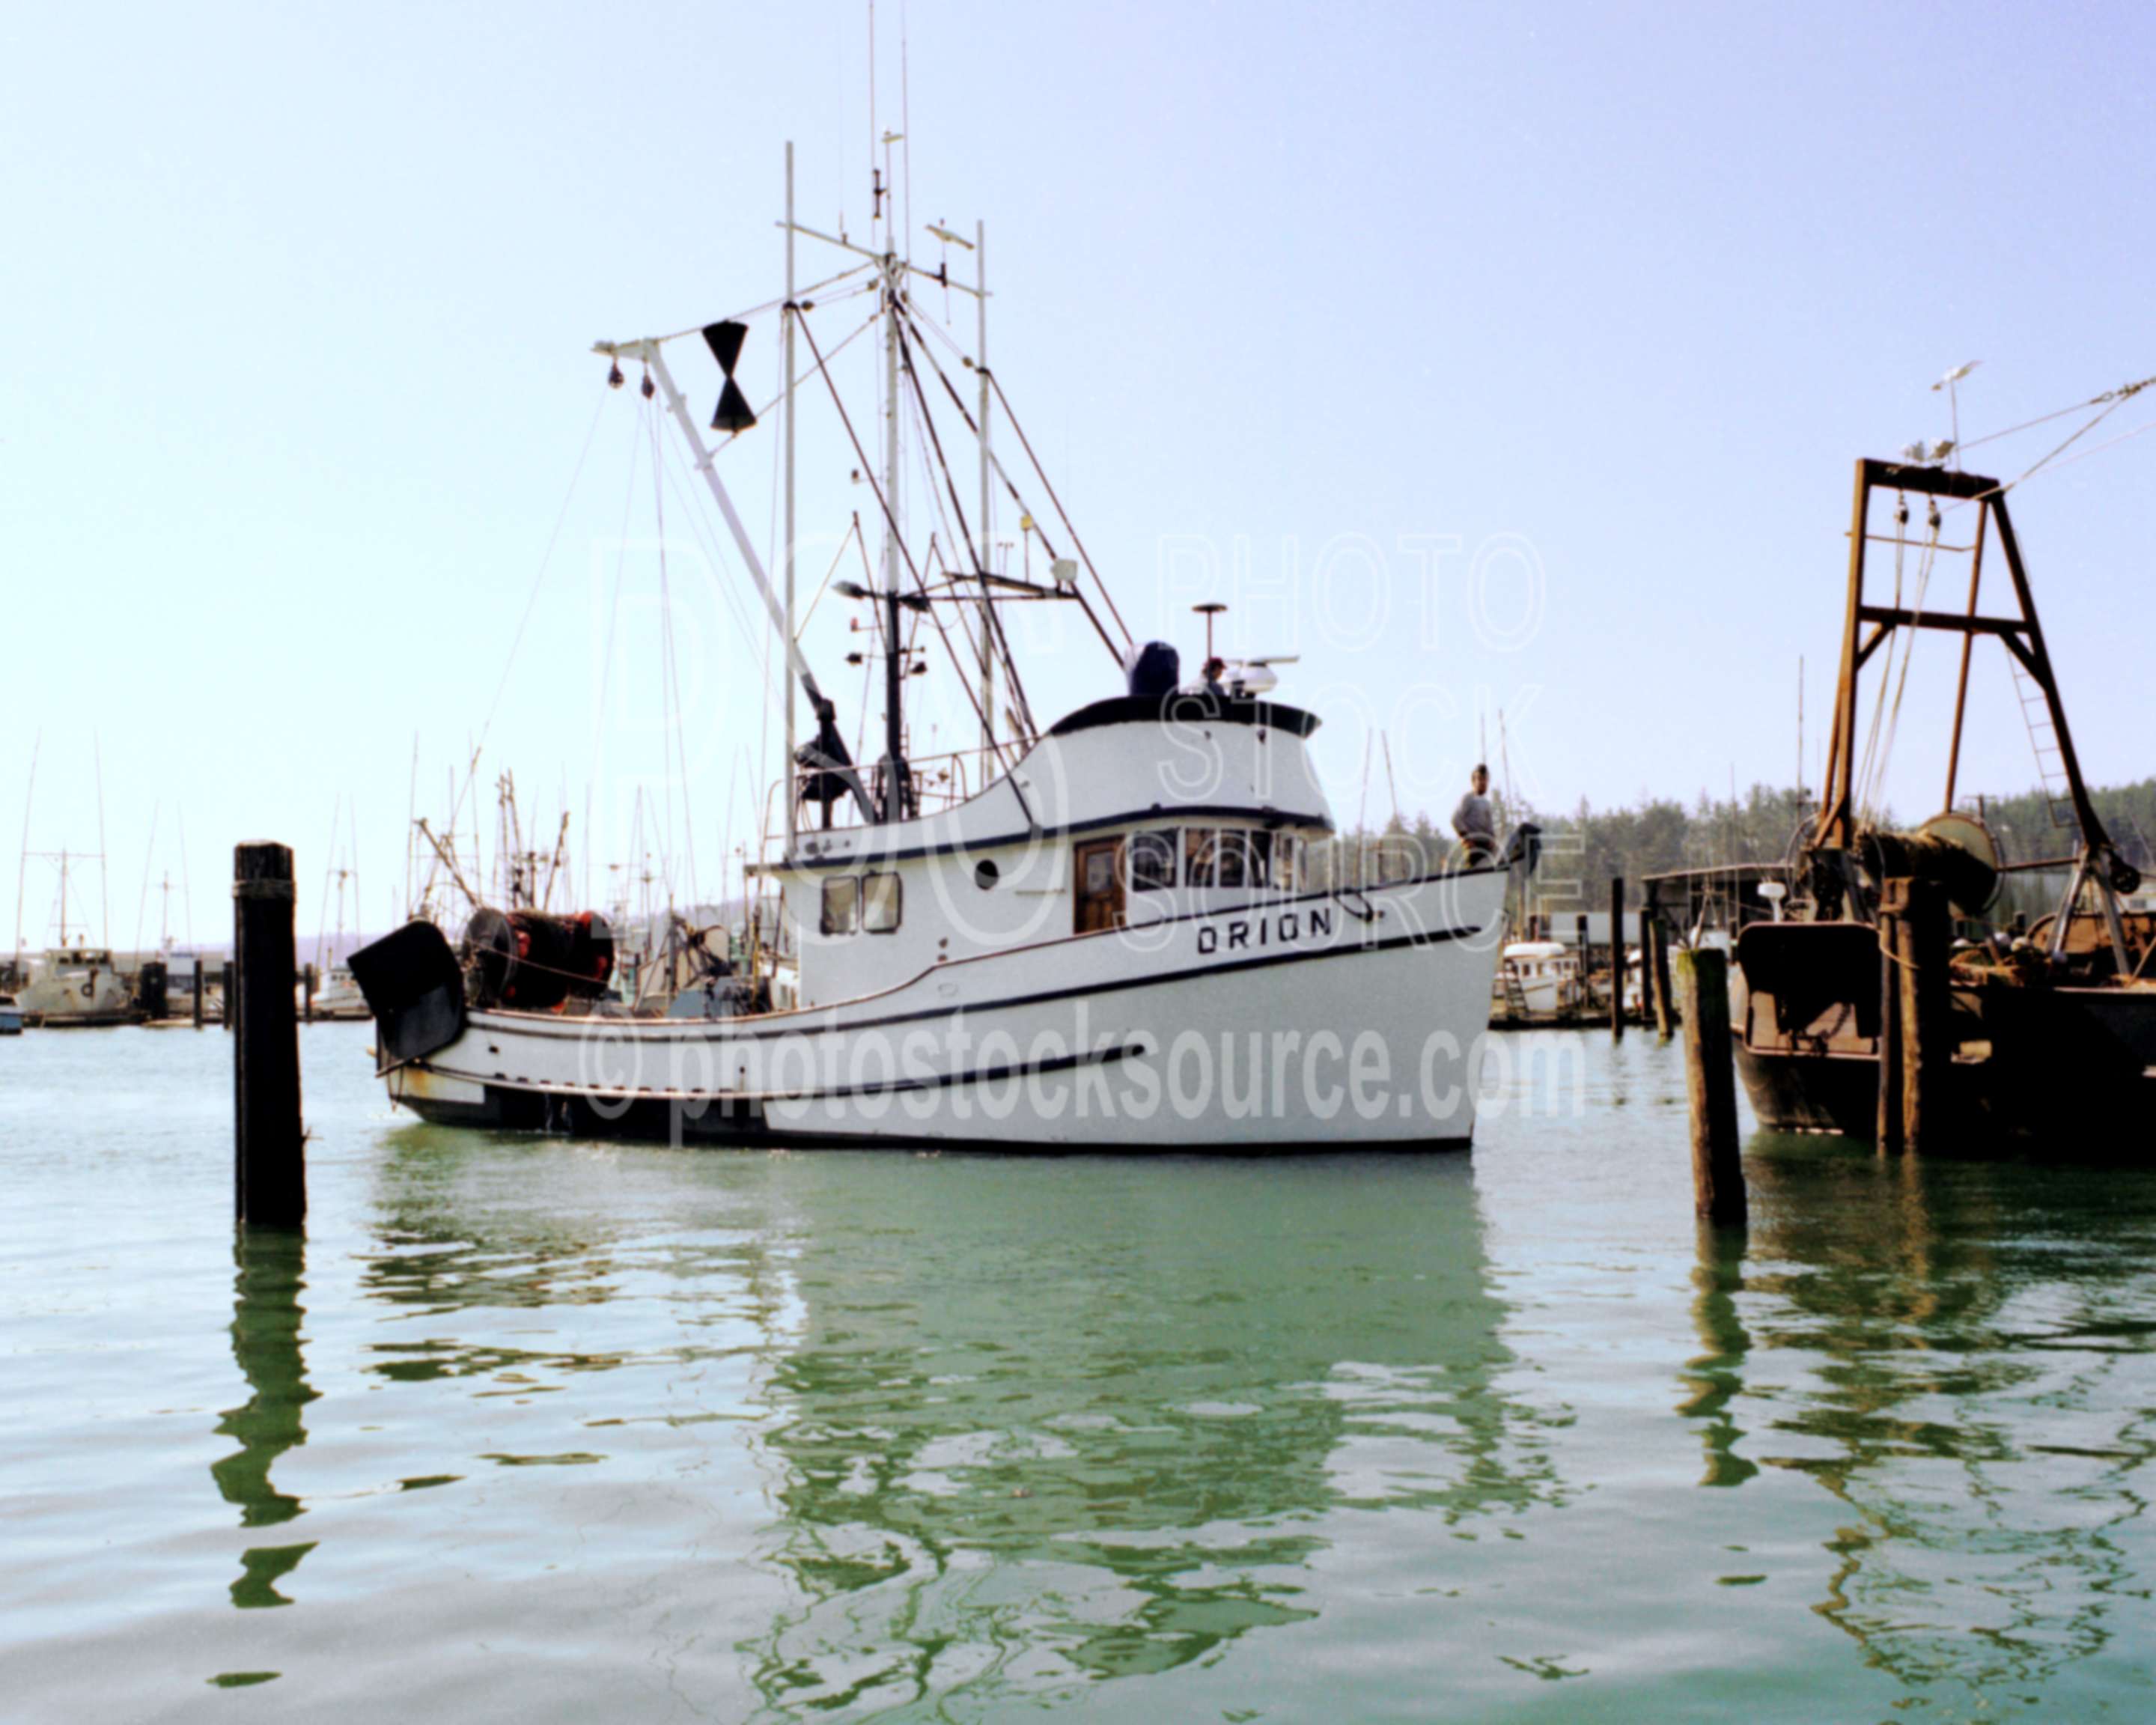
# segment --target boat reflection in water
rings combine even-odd
[[[1681,1410],[1704,1423],[1707,1485],[1744,1485],[1759,1468],[1801,1471],[1847,1509],[1828,1548],[1835,1559],[1827,1592],[1813,1606],[1912,1692],[1964,1687],[1979,1705],[2039,1689],[2073,1664],[2115,1652],[2126,1601],[2144,1596],[2148,1555],[2139,1471],[2153,1453],[2132,1361],[2148,1351],[2156,1275],[2119,1259],[2118,1191],[2101,1170],[2012,1160],[1943,1163],[1852,1155],[1811,1140],[1760,1136],[1748,1162],[1753,1203],[1751,1236],[1702,1229],[1695,1312],[1702,1346]]]
[[[334,1633],[389,1632],[424,1600],[438,1674],[504,1628],[573,1662],[487,1669],[506,1703],[689,1697],[714,1717],[998,1717],[1038,1705],[1135,1717],[1214,1717],[1257,1699],[1305,1717],[1351,1679],[1368,1717],[1506,1717],[1561,1678],[1578,1717],[1676,1715],[1702,1683],[1783,1697],[1776,1718],[1962,1716],[2033,1693],[2065,1717],[2102,1711],[2146,1651],[2135,1617],[2153,1562],[2134,1483],[2146,1460],[2156,1184],[2030,1162],[1882,1160],[1831,1140],[1755,1139],[1749,1235],[1667,1229],[1667,1188],[1558,1154],[1227,1160],[696,1153],[418,1127],[388,1132],[370,1169],[372,1237],[352,1255],[359,1311],[318,1290],[317,1377],[372,1394],[316,1420],[321,1520],[354,1565],[377,1543],[471,1581],[339,1604]],[[305,1394],[294,1316],[285,1334],[290,1424],[277,1426],[267,1357],[251,1361],[263,1485]]]
[[[408,1383],[463,1376],[563,1387],[622,1417],[578,1422],[586,1450],[632,1444],[656,1421],[714,1433],[702,1491],[774,1505],[730,1588],[767,1597],[739,1649],[752,1691],[788,1714],[896,1706],[964,1686],[974,1698],[1031,1697],[1194,1661],[1240,1637],[1313,1617],[1332,1512],[1412,1507],[1445,1527],[1509,1517],[1557,1492],[1536,1420],[1494,1387],[1511,1357],[1497,1332],[1505,1309],[1489,1292],[1476,1200],[1466,1162],[1353,1158],[1250,1164],[768,1155],[694,1157],[495,1140],[417,1127],[392,1134],[377,1230],[393,1248],[363,1270],[367,1292],[412,1312],[411,1339],[376,1341],[374,1370]],[[535,1163],[566,1172],[580,1161],[617,1194],[603,1216],[575,1222]],[[680,1541],[715,1548],[708,1512],[680,1499]],[[561,1335],[573,1306],[579,1347],[527,1338]],[[624,1462],[587,1452],[513,1459]]]
[[[910,1229],[824,1250],[806,1239],[796,1264],[802,1329],[776,1358],[768,1388],[775,1416],[760,1444],[784,1512],[766,1555],[794,1578],[798,1599],[760,1649],[759,1688],[794,1707],[891,1705],[963,1681],[988,1693],[1162,1671],[1203,1658],[1239,1636],[1315,1616],[1330,1512],[1412,1506],[1450,1526],[1508,1514],[1554,1491],[1532,1420],[1493,1388],[1510,1355],[1496,1334],[1503,1308],[1488,1293],[1478,1211],[1466,1167],[1373,1164],[1208,1169],[1202,1208],[1187,1186],[1097,1163],[1071,1181],[975,1167],[946,1182],[950,1201],[994,1214],[1002,1248],[988,1257],[937,1247]]]

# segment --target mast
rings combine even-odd
[[[977,313],[978,316],[977,358],[980,505],[979,527],[982,595],[982,630],[979,656],[983,752],[993,747],[994,704],[994,619],[988,575],[993,560],[990,523],[992,456],[989,432],[990,385],[988,371],[984,221],[976,218]]]
[[[887,222],[884,270],[886,416],[885,463],[886,514],[883,562],[883,591],[887,631],[885,783],[881,819],[888,824],[902,819],[905,802],[901,784],[904,773],[902,713],[903,673],[901,660],[899,490],[901,457],[899,403],[898,298],[901,280],[894,222]]]
[[[784,631],[789,648],[796,631],[796,486],[795,368],[796,333],[793,145],[789,139],[785,148],[786,238],[785,242],[785,309],[783,316],[783,429]],[[794,779],[797,745],[797,705],[794,680],[787,678],[784,730],[785,767],[785,855],[793,855],[798,835],[798,804]]]
[[[35,776],[42,743],[42,728],[35,736],[25,798],[25,806],[18,866],[18,888],[15,934],[15,951],[16,969],[20,970],[23,954],[23,919],[29,855],[28,847],[33,799]]]
[[[101,742],[94,731],[93,742],[97,792],[100,901],[100,940],[102,943],[110,943],[109,878],[106,860],[106,843],[104,806],[102,798]]]

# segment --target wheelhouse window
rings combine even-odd
[[[900,925],[902,906],[902,889],[901,877],[894,872],[867,874],[862,880],[861,922],[865,932],[872,934],[894,932]]]
[[[843,876],[826,880],[822,889],[821,932],[826,936],[845,935],[855,932],[858,926],[860,884],[856,877]]]
[[[1189,886],[1237,889],[1266,886],[1272,875],[1273,834],[1239,829],[1185,829],[1185,881]]]
[[[1132,834],[1127,847],[1128,879],[1131,890],[1142,891],[1172,889],[1177,884],[1178,852],[1176,835],[1172,830],[1142,831]]]
[[[1304,841],[1296,834],[1282,833],[1272,836],[1271,884],[1279,890],[1291,891],[1297,890],[1302,882]]]

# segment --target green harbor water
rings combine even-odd
[[[369,1074],[367,1026],[304,1031],[312,1217],[306,1235],[235,1238],[230,1221],[230,1044],[215,1030],[34,1034],[0,1045],[1,1715],[11,1720],[998,1720],[1044,1713],[1105,1721],[2146,1719],[2156,1712],[2156,1541],[2143,1505],[2156,1442],[2156,1178],[2058,1155],[1922,1163],[1821,1141],[1753,1138],[1749,1231],[1702,1235],[1691,1219],[1681,1057],[1645,1036],[1551,1038],[1538,1077],[1501,1072],[1472,1155],[1252,1161],[712,1152],[440,1131],[393,1114]]]

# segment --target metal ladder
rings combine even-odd
[[[1512,1022],[1523,1023],[1527,1019],[1528,1008],[1524,991],[1516,972],[1508,962],[1500,957],[1500,973],[1503,985],[1508,1016]]]
[[[2008,660],[2022,715],[2030,739],[2049,808],[2052,827],[2061,830],[2076,830],[2077,821],[2063,753],[2044,691],[2025,670],[2018,659],[2010,653]]]

